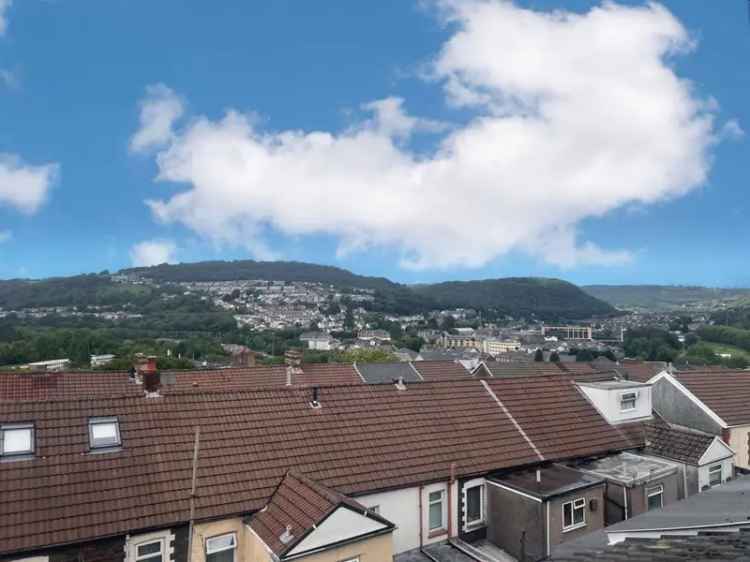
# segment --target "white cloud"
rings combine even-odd
[[[7,20],[7,12],[12,4],[12,0],[0,0],[0,36],[5,34],[7,30],[8,21]]]
[[[744,129],[741,126],[738,120],[734,119],[729,119],[722,127],[720,136],[724,139],[733,140],[738,140],[742,139],[745,135]]]
[[[167,240],[147,240],[134,245],[130,251],[130,256],[133,267],[141,267],[152,266],[167,263],[174,263],[177,250],[177,246],[173,241]]]
[[[27,214],[32,214],[38,210],[46,200],[49,192],[59,176],[59,165],[54,163],[36,166],[24,163],[17,155],[0,153],[0,206],[7,205]]]
[[[7,242],[12,239],[12,232],[9,230],[0,230],[0,244]]]
[[[631,8],[608,2],[583,14],[534,12],[502,1],[452,0],[439,3],[439,12],[454,31],[433,62],[430,74],[451,103],[465,107],[474,117],[446,133],[434,153],[426,157],[409,150],[407,140],[417,130],[440,131],[445,125],[407,115],[399,98],[387,98],[363,106],[373,116],[342,132],[288,130],[279,132],[262,131],[250,116],[231,110],[220,121],[198,116],[178,132],[171,129],[179,111],[166,112],[168,117],[141,120],[143,128],[134,137],[168,141],[156,155],[160,180],[185,184],[185,189],[168,199],[147,202],[162,222],[179,222],[217,243],[242,244],[257,255],[269,252],[261,237],[266,228],[287,235],[328,234],[340,239],[340,254],[382,245],[400,249],[405,268],[477,267],[512,251],[522,251],[563,267],[585,264],[618,265],[633,259],[628,250],[607,250],[576,238],[579,222],[634,205],[645,205],[685,194],[705,182],[710,164],[710,149],[719,137],[714,126],[714,105],[697,97],[691,84],[677,76],[669,60],[695,47],[681,23],[659,4]],[[153,121],[161,123],[158,134],[149,133]]]
[[[162,147],[173,139],[173,124],[184,114],[184,105],[181,99],[169,88],[163,84],[156,84],[147,87],[146,94],[140,105],[140,128],[131,139],[130,148],[132,152],[145,152]]]

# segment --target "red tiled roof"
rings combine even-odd
[[[285,386],[287,380],[286,367],[281,365],[206,370],[168,371],[164,374],[174,375],[162,380],[170,384],[163,384],[164,392],[169,392],[200,389],[219,390],[250,390],[260,388]],[[291,380],[293,386],[310,386],[334,384],[350,384],[363,382],[350,364],[326,363],[307,363],[302,366],[302,372],[293,374]]]
[[[0,401],[41,400],[130,395],[134,396],[143,394],[142,387],[136,386],[129,381],[127,372],[48,372],[40,373],[0,372]]]
[[[596,368],[589,363],[585,362],[561,362],[557,363],[558,367],[563,371],[576,374],[585,374],[594,373],[603,369],[599,368]]]
[[[643,452],[697,466],[700,459],[713,442],[716,436],[686,428],[672,426],[658,416],[652,421],[643,423],[647,444]]]
[[[640,382],[646,382],[656,375],[665,370],[667,366],[665,362],[657,361],[648,361],[630,360],[624,359],[621,363],[618,370],[623,371],[627,374],[629,380]]]
[[[730,426],[737,425],[750,425],[750,371],[716,371],[708,372],[688,371],[674,374],[678,381]]]
[[[625,449],[633,447],[627,436],[605,421],[595,409],[575,387],[571,379],[553,375],[547,376],[536,376],[529,378],[514,377],[486,379],[486,381],[530,439],[546,459],[563,459],[606,452],[615,449]]]
[[[273,552],[276,556],[280,557],[287,553],[339,506],[345,505],[362,514],[367,509],[357,502],[316,482],[290,470],[284,477],[265,508],[254,515],[250,522],[250,526]],[[292,537],[286,543],[280,539],[287,530],[289,525]],[[386,523],[391,529],[393,525],[380,517],[372,514],[379,522]]]
[[[287,471],[294,468],[328,487],[350,495],[446,479],[454,462],[460,477],[538,462],[535,452],[478,379],[416,383],[399,392],[393,385],[355,385],[320,388],[321,409],[310,407],[311,391],[300,387],[243,391],[163,394],[160,398],[133,397],[0,403],[0,422],[34,421],[37,446],[32,460],[0,463],[0,554],[169,525],[187,520],[194,428],[199,424],[201,436],[197,486],[197,519],[254,512],[264,506]],[[548,460],[629,447],[626,439],[599,416],[595,409],[578,394],[571,382],[557,377],[532,377],[490,381],[490,386]],[[123,444],[121,451],[102,454],[88,453],[87,419],[92,416],[118,416]]]
[[[463,379],[469,378],[471,375],[461,363],[450,361],[438,360],[436,361],[416,361],[412,362],[413,367],[417,370],[424,380],[429,382],[433,381]]]

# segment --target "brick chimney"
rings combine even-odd
[[[295,375],[303,374],[302,362],[303,354],[302,350],[294,348],[291,348],[286,351],[284,356],[286,367],[286,385],[289,386],[293,385]]]
[[[143,381],[144,388],[147,394],[158,394],[159,388],[161,386],[160,377],[157,366],[157,358],[153,356],[149,356],[145,364],[142,365],[141,370],[141,374]]]

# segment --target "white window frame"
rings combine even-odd
[[[205,538],[205,558],[207,562],[209,555],[227,551],[231,549],[233,553],[232,558],[233,562],[236,562],[237,540],[237,536],[236,532],[230,532]],[[231,535],[233,545],[212,550],[210,550],[210,542],[215,540],[222,539]]]
[[[717,485],[721,485],[724,481],[723,476],[723,463],[708,466],[708,484],[712,487]],[[712,473],[717,473],[718,471],[719,479],[718,483],[712,483],[711,479]]]
[[[658,495],[660,498],[660,505],[659,509],[664,508],[664,500],[663,496],[664,492],[664,486],[661,484],[651,487],[647,487],[645,491],[646,493],[646,506],[648,510],[653,509],[649,506],[650,498]]]
[[[89,418],[88,423],[89,447],[92,450],[109,450],[121,447],[122,442],[118,418],[114,416],[106,416],[104,417],[93,417]],[[109,424],[113,424],[115,429],[116,437],[116,442],[114,443],[109,442],[105,443],[97,443],[94,437],[94,426],[99,425],[106,425]]]
[[[0,457],[13,458],[33,456],[35,451],[35,428],[33,423],[29,422],[23,422],[15,423],[0,424]],[[30,433],[29,440],[30,446],[29,450],[5,452],[5,431],[28,430]]]
[[[630,412],[637,409],[638,391],[628,391],[620,394],[620,412]],[[630,396],[632,396],[633,407],[624,407],[624,402],[631,402]]]
[[[174,534],[169,528],[161,531],[137,535],[129,535],[126,539],[126,557],[125,562],[137,562],[138,558],[137,556],[138,552],[137,547],[142,545],[160,540],[162,541],[162,557],[163,562],[171,562],[174,552]],[[146,557],[141,560],[148,560]]]
[[[483,480],[474,480],[466,483],[463,488],[464,520],[464,529],[467,530],[483,526],[485,524],[486,516],[486,488]],[[470,521],[469,519],[468,498],[468,491],[476,488],[479,488],[480,498],[480,516],[478,519]]]
[[[348,558],[341,561],[342,562],[360,562],[360,558],[359,556],[355,556],[355,557]]]
[[[446,530],[446,507],[445,503],[446,495],[444,488],[427,492],[427,527],[428,533],[434,533]],[[441,504],[441,517],[440,526],[432,528],[431,526],[430,516],[432,504]],[[440,500],[431,500],[430,496],[435,493],[440,493]]]
[[[563,503],[561,507],[562,513],[562,531],[567,532],[587,526],[586,517],[586,505],[587,501],[585,497],[581,497]],[[571,524],[566,526],[565,523],[565,507],[570,504],[571,516]],[[575,518],[576,510],[582,510],[582,521],[576,523]]]
[[[165,547],[163,538],[159,537],[160,538],[153,538],[141,541],[134,545],[134,558],[135,562],[147,561],[159,556],[162,562],[170,562],[165,559]],[[138,549],[143,546],[152,544],[157,542],[159,545],[159,552],[145,555],[139,557]]]

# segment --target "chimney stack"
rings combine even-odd
[[[160,377],[157,367],[157,358],[153,356],[149,356],[141,371],[145,392],[150,395],[158,394],[159,388],[161,384]]]
[[[320,408],[321,406],[319,399],[320,395],[320,390],[318,386],[314,386],[313,388],[312,386],[312,401],[311,399],[310,405],[314,408]]]
[[[291,348],[285,351],[284,357],[286,368],[286,386],[292,386],[294,375],[301,375],[303,371],[302,365],[303,353],[301,349]]]

